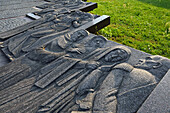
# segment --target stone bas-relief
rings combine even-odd
[[[72,45],[74,45],[77,41],[77,43],[81,41],[83,38],[87,38],[89,34],[87,31],[83,30],[80,30],[73,32],[70,37],[66,37],[69,38],[69,41],[65,42],[60,42],[58,41],[56,45],[58,48],[58,52],[51,52],[49,49],[43,48],[32,50],[33,51],[15,60],[5,67],[7,67],[7,69],[9,65],[9,70],[8,69],[4,71],[2,67],[2,76],[3,76],[1,80],[1,85],[2,87],[0,89],[2,89],[8,86],[8,85],[15,84],[12,82],[18,82],[17,79],[13,78],[12,77],[12,76],[16,76],[17,73],[22,76],[23,75],[23,77],[28,75],[39,69],[43,66],[54,60],[59,57],[66,54],[68,50],[71,53],[76,53],[77,47],[72,47]],[[15,81],[10,81],[10,77],[13,79],[15,79]],[[66,45],[65,48],[63,46],[62,43]],[[5,76],[6,74],[10,74],[10,76]],[[23,78],[22,77],[18,77],[19,80]],[[27,71],[27,67],[29,71],[28,72],[24,72]],[[71,34],[68,34],[66,35],[70,35]],[[77,34],[76,36],[74,35]],[[23,73],[24,73],[26,74],[22,74]],[[63,38],[62,36],[61,38]],[[55,39],[54,41],[56,41]],[[60,46],[61,44],[62,46]],[[20,67],[17,67],[18,66]],[[16,72],[13,72],[14,71]],[[9,81],[6,81],[7,80]],[[7,85],[4,85],[5,84]]]
[[[69,12],[65,14],[56,15],[54,14],[46,14],[44,18],[48,18],[47,22],[27,30],[24,32],[18,34],[9,38],[8,40],[4,41],[1,45],[2,49],[7,56],[12,60],[13,58],[17,58],[27,53],[30,47],[34,45],[35,45],[35,43],[41,42],[42,45],[40,46],[43,46],[43,43],[46,43],[67,33],[73,31],[79,27],[93,20],[95,18],[91,14],[78,11],[72,11],[74,12]]]
[[[84,2],[81,0],[47,0],[45,1],[50,2],[36,7],[43,9],[45,12],[46,8],[47,10],[50,9],[55,9],[53,10],[63,8],[67,8],[71,10],[75,10],[85,6],[89,3]]]
[[[33,47],[31,52],[23,56],[0,68],[0,96],[1,94],[0,103],[0,109],[3,113],[8,112],[34,112],[55,112],[59,113],[72,112],[80,112],[101,113],[99,112],[122,113],[127,112],[132,113],[137,111],[141,105],[151,92],[159,81],[164,75],[169,68],[170,60],[159,56],[154,56],[146,57],[146,59],[140,59],[138,63],[134,66],[127,63],[132,53],[127,47],[120,46],[108,47],[106,46],[108,41],[103,37],[90,34],[84,30],[78,30],[54,40],[47,44],[42,48],[37,49]],[[163,73],[156,73],[159,72],[163,70]]]
[[[62,110],[66,111],[66,107],[61,107],[62,104],[65,103],[64,105],[72,100],[69,96],[73,97],[76,93],[74,91],[84,78],[90,74],[93,70],[106,64],[106,68],[110,68],[119,63],[127,60],[130,56],[130,50],[124,47],[109,47],[103,48],[107,40],[101,36],[93,36],[92,39],[85,43],[80,45],[76,48],[76,44],[71,50],[75,49],[76,50],[85,50],[80,52],[74,51],[68,51],[64,48],[67,51],[57,52],[52,52],[48,50],[44,49],[38,49],[33,51],[28,54],[17,59],[5,66],[0,68],[1,73],[1,77],[0,94],[1,94],[0,107],[1,111],[6,112],[18,112],[18,111],[22,112],[26,111],[30,112],[53,111],[57,108],[58,112]],[[70,39],[76,41],[81,40],[80,35],[76,37],[72,35]],[[83,38],[87,38],[88,33],[82,30],[80,31],[76,31],[80,34],[85,34]],[[49,105],[52,107],[48,110],[44,109],[45,105]],[[16,106],[10,107],[11,109],[8,107],[14,104],[14,102]],[[62,103],[57,104],[58,99]],[[75,104],[75,100],[74,102],[69,104]],[[123,54],[124,58],[120,56]],[[42,108],[38,108],[42,106]]]
[[[93,85],[97,82],[99,75],[94,72],[91,73],[91,78],[90,76],[85,78],[83,82],[79,85],[76,91],[77,93],[77,98],[76,102],[79,106],[79,112],[84,111],[86,111],[96,113],[126,113],[132,113],[136,112],[155,87],[160,80],[160,76],[162,78],[165,74],[170,68],[170,60],[166,58],[159,56],[149,56],[151,57],[146,57],[146,59],[140,59],[138,64],[134,66],[131,65],[127,63],[122,63],[118,64],[111,68],[109,72],[103,81],[98,88],[94,88]]]
[[[138,111],[138,110],[159,82],[170,68],[170,60],[160,56],[148,56],[144,59],[139,59],[134,56],[135,52],[124,46],[109,45],[109,41],[102,36],[99,36],[91,34],[85,30],[77,28],[91,21],[96,17],[90,14],[72,10],[83,7],[88,4],[79,0],[45,0],[51,3],[38,6],[44,10],[35,13],[43,18],[26,25],[26,28],[22,27],[18,29],[10,31],[7,36],[4,34],[0,35],[3,40],[9,37],[9,39],[3,42],[0,42],[1,47],[4,53],[10,58],[11,62],[8,64],[0,68],[0,112],[7,113],[27,112],[30,113],[82,113],[82,112],[89,113],[133,113]],[[132,58],[135,62],[139,60],[136,65],[132,65],[131,60]]]

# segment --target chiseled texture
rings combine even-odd
[[[7,5],[11,5],[24,3],[33,2],[38,2],[42,1],[43,2],[45,0],[1,0],[0,3],[1,6]]]
[[[28,22],[31,22],[27,19],[26,19],[25,15],[28,13],[33,12],[38,10],[32,7],[34,7],[38,5],[41,5],[45,3],[43,0],[1,0],[0,3],[0,32],[2,32],[15,28],[24,24]]]
[[[8,19],[0,20],[0,32],[8,31],[9,30],[15,28],[28,22],[27,19],[23,18],[10,18]]]
[[[0,49],[0,67],[8,63],[9,62],[8,58],[4,55],[2,51]]]
[[[169,87],[170,83],[170,69],[161,81],[153,91],[151,94],[144,103],[141,107],[137,113],[169,113],[170,111],[170,85]]]

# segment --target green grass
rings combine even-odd
[[[94,2],[98,3],[98,8],[97,8],[90,13],[92,13],[100,15],[109,15],[111,18],[111,24],[98,32],[99,34],[104,36],[111,40],[137,49],[155,55],[157,54],[160,55],[170,58],[170,0],[88,0],[88,2]]]

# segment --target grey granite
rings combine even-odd
[[[5,65],[4,64],[8,62],[0,50],[1,65],[0,70],[0,112],[7,113],[25,112],[32,113],[71,113],[79,113],[83,112],[90,113],[133,113],[138,111],[147,98],[151,100],[150,94],[159,91],[163,92],[161,83],[164,87],[168,87],[167,76],[169,77],[170,59],[156,55],[151,55],[117,43],[112,41],[109,41],[102,36],[92,34],[85,30],[91,26],[97,24],[97,28],[90,28],[98,30],[104,26],[107,25],[108,20],[95,15],[78,11],[71,11],[67,9],[64,9],[52,11],[48,9],[39,13],[43,17],[11,30],[1,33],[0,36],[2,42],[0,42],[0,47],[8,58],[12,61]],[[60,3],[76,8],[74,2],[82,4],[82,0],[46,0],[55,3]],[[168,89],[165,91],[165,97],[168,101]],[[164,108],[167,109],[167,104],[165,104]],[[105,21],[104,25],[100,21]],[[98,22],[93,20],[98,19]]]
[[[3,5],[8,6],[9,5],[20,4],[25,3],[25,4],[29,2],[41,2],[39,1],[44,2],[44,0],[1,0],[0,3],[1,6],[5,6]]]
[[[0,51],[0,67],[4,66],[5,64],[9,63],[9,60],[1,50]]]
[[[108,16],[94,17],[96,16],[89,13],[85,13],[80,11],[72,11],[74,12],[70,12],[63,14],[57,15],[59,16],[54,15],[50,15],[48,18],[44,17],[19,27],[6,32],[1,33],[0,36],[1,37],[0,39],[8,39],[3,43],[4,48],[2,49],[7,56],[14,59],[19,57],[25,54],[29,51],[36,47],[36,48],[41,47],[48,42],[52,41],[53,40],[61,35],[63,35],[68,32],[73,31],[76,29],[81,29],[96,28],[97,25],[102,22],[109,23],[109,20],[106,19],[110,17]],[[50,20],[46,22],[47,19],[53,19],[51,20]],[[76,15],[76,20],[75,18]],[[21,42],[23,43],[18,43]],[[17,48],[19,49],[14,49]]]
[[[25,55],[16,59],[4,66],[0,68],[0,89],[0,110],[3,112],[25,112],[25,111],[34,113],[39,112],[55,112],[57,113],[76,112],[80,113],[84,111],[96,113],[125,113],[123,112],[132,113],[136,112],[165,74],[170,68],[170,60],[160,56],[153,56],[145,53],[119,44],[108,40],[101,36],[99,36],[89,33],[85,30],[81,29],[77,29],[64,35],[60,35],[53,40],[47,43],[43,47],[37,48],[33,48],[34,46],[41,45],[41,41],[33,46],[31,46],[32,50]]]
[[[43,3],[45,2],[39,1],[35,2],[30,2],[26,3],[22,2],[19,4],[3,5],[2,6],[1,4],[0,11],[7,10],[14,10],[26,8],[31,8],[41,4],[45,4]],[[8,6],[8,7],[7,8],[7,6]]]
[[[22,8],[24,9],[20,9],[14,10],[16,9],[12,10],[5,10],[1,11],[1,14],[0,19],[4,19],[13,17],[17,17],[26,15],[26,14],[31,12],[38,11],[36,9],[32,8]]]
[[[0,20],[0,32],[2,32],[7,31],[20,26],[32,21],[32,20],[23,16],[22,17],[18,17],[14,18],[4,19]]]
[[[142,105],[140,109],[139,109],[137,113],[170,113],[170,70],[169,70],[157,86],[153,91]]]

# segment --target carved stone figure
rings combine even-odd
[[[158,55],[153,55],[155,56],[151,56],[144,58],[146,59],[140,59],[139,61],[134,67],[143,69],[148,71],[153,74],[158,82],[159,82],[166,73],[169,68],[170,70],[170,60],[168,58],[162,57]]]
[[[155,87],[160,80],[161,77],[163,77],[170,67],[170,60],[162,57],[160,56],[149,56],[151,57],[146,57],[146,59],[141,60],[140,59],[138,64],[134,67],[126,63],[119,64],[112,68],[112,70],[103,82],[96,94],[93,105],[93,112],[96,113],[101,112],[122,113],[127,112],[125,113],[130,113],[137,112],[141,105],[149,95]]]
[[[92,56],[92,55],[98,51],[92,53],[95,49],[95,48],[87,46],[87,42],[85,42],[84,45],[86,51],[85,51],[81,53],[77,53],[70,51],[69,51],[67,56],[66,54],[67,51],[63,52],[54,52],[48,51],[44,49],[39,49],[29,53],[13,61],[7,65],[3,67],[0,68],[1,74],[2,72],[0,79],[1,78],[0,90],[1,97],[2,97],[0,101],[1,105],[0,107],[1,111],[7,112],[13,109],[13,108],[6,110],[6,108],[9,104],[9,106],[14,102],[19,102],[16,108],[13,112],[17,111],[21,111],[26,108],[20,108],[20,103],[26,103],[22,105],[24,105],[32,107],[36,107],[36,109],[33,108],[28,110],[33,110],[33,111],[37,110],[38,105],[37,107],[36,103],[40,104],[51,97],[49,96],[52,95],[51,96],[63,87],[57,88],[56,84],[52,86],[51,86],[51,82],[54,83],[55,78],[57,78],[61,75],[66,71],[73,68],[71,67],[75,65],[76,64],[78,68],[79,66],[83,67],[82,65],[88,63],[80,63],[83,57],[87,58]],[[39,94],[46,97],[45,98],[41,98],[40,101],[34,101],[34,97],[39,97],[36,99],[40,98]],[[72,38],[73,40],[78,41],[74,39],[76,39],[82,39],[82,35],[77,35],[77,38],[73,35],[71,35],[75,38]],[[47,90],[51,92],[51,90],[50,89],[55,89],[55,91],[49,95],[47,91],[46,93]],[[103,37],[99,36],[100,39],[101,37],[104,42],[101,43],[106,43],[106,39]],[[27,101],[29,103],[29,100],[36,104],[28,104],[26,105]],[[24,101],[22,98],[26,97],[29,95],[30,98],[28,98]],[[88,34],[87,32],[82,32],[84,31],[80,30],[76,32],[78,32]],[[75,73],[75,74],[68,78],[69,82],[69,78],[73,77],[77,74]],[[93,42],[92,40],[88,40],[88,43]],[[75,71],[71,71],[72,75]],[[47,79],[50,79],[48,80],[43,80],[47,77]],[[94,66],[93,63],[89,66]],[[89,53],[92,52],[89,56],[88,54],[89,51]],[[30,95],[34,94],[34,96],[33,97]],[[46,89],[40,89],[44,87]],[[77,56],[77,58],[75,54],[79,55]],[[37,86],[39,87],[41,88],[37,88]],[[43,95],[42,93],[45,91]],[[52,88],[47,89],[50,87]],[[103,45],[105,44],[100,44]],[[77,54],[82,54],[80,55]]]
[[[9,57],[13,58],[17,58],[23,55],[28,52],[26,50],[35,43],[38,43],[40,39],[42,42],[40,43],[43,45],[42,43],[43,42],[42,40],[46,40],[44,41],[49,42],[52,40],[73,30],[88,22],[93,20],[93,16],[90,14],[78,11],[74,11],[76,12],[72,12],[69,14],[65,14],[59,15],[55,17],[54,15],[51,15],[54,20],[43,24],[35,27],[24,32],[13,37],[12,37],[3,43],[5,44],[1,45],[4,46],[3,50],[5,54]]]
[[[63,8],[74,9],[78,9],[86,5],[86,3],[81,0],[46,0],[51,3],[47,3],[36,7],[43,9],[49,9],[47,8],[53,9],[57,9],[61,8],[65,7]]]
[[[96,69],[102,65],[110,65],[114,66],[118,63],[125,61],[127,58],[125,57],[119,58],[122,51],[125,55],[125,56],[129,57],[129,52],[125,52],[129,49],[123,47],[105,48],[98,48],[99,46],[94,46],[97,47],[94,51],[93,49],[88,55],[86,51],[86,57],[85,54],[81,53],[82,56],[81,59],[77,59],[81,56],[77,57],[73,55],[73,58],[70,52],[67,56],[56,53],[47,55],[43,52],[37,56],[31,55],[26,55],[32,62],[24,60],[21,64],[30,62],[30,63],[34,62],[38,60],[45,63],[50,62],[50,63],[38,71],[32,74],[26,76],[24,73],[24,77],[21,70],[16,72],[22,73],[22,74],[16,74],[12,77],[14,81],[13,84],[8,85],[6,80],[6,84],[1,85],[1,89],[0,93],[2,98],[0,101],[1,105],[0,107],[1,111],[8,112],[19,112],[17,111],[24,112],[24,111],[31,112],[37,112],[37,110],[40,112],[53,111],[59,112],[60,111],[67,111],[66,109],[70,107],[73,104],[77,104],[71,99],[74,99],[75,91],[77,87],[86,76],[89,76],[92,71]],[[16,106],[9,109],[9,106],[13,105],[14,103]],[[42,108],[38,109],[38,107],[42,104]],[[52,107],[47,109],[46,105]],[[34,63],[37,64],[33,68],[37,67],[38,63]],[[46,60],[40,58],[44,58],[45,55]],[[89,44],[90,42],[94,43],[90,39]],[[88,46],[86,44],[85,43],[84,47]],[[104,37],[99,36],[100,39]],[[105,39],[102,41],[106,42]],[[103,43],[99,45],[104,45]],[[28,65],[27,68],[30,69]],[[87,47],[87,51],[89,47]],[[4,67],[0,70],[4,69]],[[11,72],[13,71],[11,68]],[[6,75],[2,75],[3,77]],[[54,59],[56,60],[49,60]],[[15,62],[18,63],[20,62]],[[98,45],[98,41],[97,44]]]
[[[62,44],[59,45],[62,45],[62,47],[61,46],[58,46],[59,50],[61,47],[63,50],[62,51],[54,52],[49,51],[42,48],[40,49],[36,49],[29,53],[21,57],[16,60],[15,60],[8,65],[3,68],[3,67],[0,69],[2,74],[1,75],[0,90],[11,85],[28,76],[32,73],[36,71],[54,60],[66,54],[67,53],[67,49],[68,48],[73,51],[74,51],[74,48],[70,47],[77,41],[79,41],[83,39],[83,38],[87,38],[88,34],[88,32],[84,30],[80,30],[76,31],[72,34],[66,34],[71,36],[66,38],[71,41],[67,42],[67,47],[67,48],[66,48],[62,48],[63,46]],[[4,68],[8,68],[8,70],[4,70]],[[17,80],[16,78],[15,77],[19,76]],[[15,81],[13,80],[12,79],[15,79]],[[14,78],[12,76],[15,76]],[[7,75],[9,74],[10,76]],[[60,43],[62,43],[61,41]],[[14,71],[16,72],[13,72]]]
[[[55,112],[70,112],[74,110],[79,110],[78,109],[78,107],[76,103],[80,103],[78,101],[79,99],[76,100],[77,97],[76,96],[77,94],[83,96],[81,95],[85,94],[93,89],[95,90],[100,83],[99,80],[105,78],[109,70],[117,64],[126,61],[130,56],[130,50],[124,47],[114,47],[112,48],[98,49],[93,52],[89,55],[91,57],[86,57],[86,61],[81,61],[69,70],[63,75],[62,74],[62,79],[56,80],[56,84],[57,83],[59,87],[64,86],[66,87],[53,96],[48,100],[44,102],[41,106],[42,106],[39,110],[39,112],[51,112],[55,110]],[[72,100],[72,101],[67,100],[65,99],[64,98],[68,98],[70,95],[67,94],[71,91],[69,90],[73,91]],[[38,87],[45,88],[40,86],[41,81],[36,82],[38,83],[35,83]],[[72,110],[70,107],[72,106],[77,106],[76,109],[73,108]],[[59,103],[58,102],[62,100],[63,99],[63,102]],[[59,106],[63,104],[64,104],[65,105],[62,107]],[[66,103],[70,105],[67,105],[63,103]],[[77,85],[79,86],[77,89]],[[68,110],[69,108],[71,109],[69,110]],[[64,75],[64,79],[63,77]],[[88,84],[89,82],[89,86]]]

